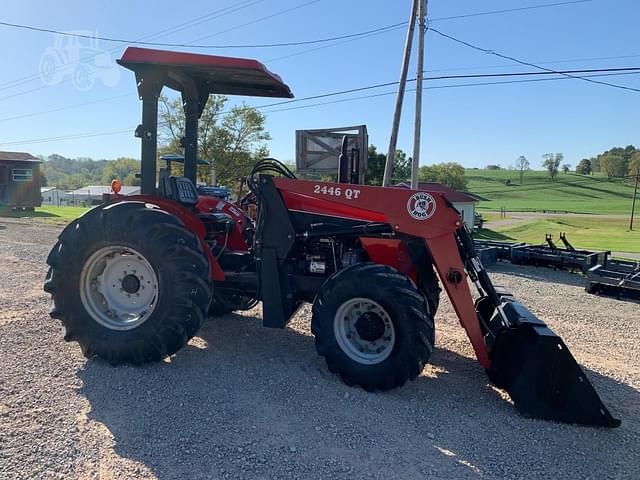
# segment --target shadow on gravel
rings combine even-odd
[[[491,273],[498,273],[510,275],[517,277],[540,281],[548,283],[559,284],[584,288],[585,284],[586,278],[580,271],[573,272],[565,270],[556,269],[552,269],[545,267],[536,267],[528,265],[517,266],[503,261],[486,269]],[[594,295],[615,299],[619,301],[640,304],[640,298],[635,298],[630,295],[621,295],[617,293],[608,294],[605,289],[603,292],[594,294],[584,293],[587,297]]]
[[[197,339],[168,363],[149,364],[143,367],[112,367],[100,361],[89,361],[78,374],[83,383],[81,391],[91,404],[90,419],[106,426],[114,437],[114,451],[120,456],[146,465],[159,479],[188,478],[276,478],[479,478],[508,477],[632,478],[638,467],[629,454],[638,448],[640,395],[636,390],[589,370],[588,374],[615,416],[621,416],[624,425],[616,430],[596,429],[525,419],[489,385],[486,376],[476,361],[448,350],[435,349],[430,367],[415,381],[393,392],[372,394],[345,385],[326,369],[323,360],[316,355],[312,337],[290,330],[264,330],[257,318],[234,315],[208,320]]]

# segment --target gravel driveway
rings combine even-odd
[[[443,478],[640,478],[640,304],[586,295],[580,278],[563,272],[508,265],[494,268],[493,279],[509,288],[562,336],[613,413],[623,420],[621,428],[611,430],[576,426],[522,418],[500,392],[490,387],[448,302],[443,301],[437,320],[437,348],[421,376],[401,389],[376,395],[343,385],[316,354],[309,328],[309,308],[305,308],[285,331],[262,329],[258,310],[209,320],[191,345],[166,362],[140,367],[112,367],[100,361],[85,361],[76,343],[63,343],[58,322],[48,318],[49,297],[42,292],[46,256],[59,229],[47,225],[0,219],[0,456],[0,478],[148,478],[171,479],[197,478],[404,479]]]

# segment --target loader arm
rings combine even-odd
[[[456,233],[463,225],[459,214],[441,193],[416,192],[402,188],[385,188],[369,186],[300,181],[276,178],[274,182],[289,209],[366,221],[389,223],[397,234],[420,238],[424,240],[432,254],[437,272],[458,316],[461,324],[466,331],[478,360],[484,368],[490,368],[490,361],[473,300],[466,277],[465,267],[459,252]],[[431,202],[423,219],[416,215],[411,215],[411,208],[415,209],[415,205],[409,205],[411,198],[415,195],[430,195],[424,201]]]
[[[611,415],[562,340],[541,320],[509,294],[497,291],[475,252],[473,241],[458,212],[442,193],[395,188],[297,180],[274,177],[273,182],[287,210],[388,225],[398,239],[421,239],[429,250],[442,284],[447,292],[461,324],[465,330],[479,362],[486,370],[492,382],[509,393],[519,411],[526,416],[575,423],[612,427],[621,423]],[[474,302],[467,278],[478,288],[479,298]]]

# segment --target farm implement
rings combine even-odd
[[[576,250],[568,241],[565,234],[561,233],[559,237],[564,244],[564,248],[559,248],[553,241],[552,235],[547,234],[545,239],[546,245],[532,245],[524,243],[503,242],[484,240],[475,240],[474,244],[485,265],[495,264],[499,260],[508,261],[512,263],[578,271],[586,275],[585,282],[585,290],[589,293],[601,293],[612,296],[635,298],[640,298],[640,262],[610,258],[611,251]]]
[[[326,359],[327,367],[349,385],[357,385],[368,391],[393,389],[419,376],[434,347],[434,319],[443,285],[480,363],[493,383],[508,392],[520,413],[530,417],[609,427],[618,426],[563,341],[553,331],[511,295],[494,287],[476,254],[474,244],[457,211],[441,193],[358,184],[360,163],[348,164],[347,151],[341,156],[338,183],[301,180],[276,159],[258,160],[246,182],[251,192],[234,204],[212,196],[198,196],[195,185],[198,119],[210,93],[292,98],[289,87],[257,61],[135,48],[128,48],[118,63],[135,73],[142,105],[142,124],[135,130],[142,143],[141,196],[115,197],[75,220],[61,233],[47,260],[50,267],[44,289],[53,295],[52,317],[62,320],[65,341],[77,341],[86,357],[98,356],[115,365],[160,360],[177,352],[194,336],[208,315],[249,309],[262,302],[263,326],[282,329],[303,302],[313,303],[311,325],[318,353]],[[184,176],[173,176],[165,168],[156,176],[158,98],[164,86],[181,93],[185,112],[184,150]],[[477,289],[477,300],[472,297],[470,283]]]

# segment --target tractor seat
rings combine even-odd
[[[198,218],[202,221],[206,229],[206,237],[209,239],[221,234],[231,234],[235,227],[235,222],[230,215],[224,213],[215,212],[211,213],[202,213],[198,214]]]

